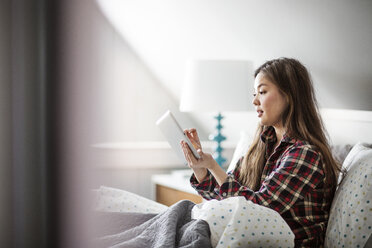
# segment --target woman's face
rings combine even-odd
[[[282,128],[281,118],[282,114],[288,105],[286,98],[280,91],[278,87],[273,83],[265,77],[263,73],[259,73],[255,78],[254,87],[255,90],[253,102],[252,102],[256,109],[261,125],[269,126],[273,126],[278,128]]]

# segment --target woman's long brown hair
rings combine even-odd
[[[282,122],[289,136],[297,139],[306,141],[315,146],[320,153],[322,159],[326,185],[332,187],[337,185],[338,176],[341,170],[341,165],[333,158],[323,122],[320,116],[318,106],[310,76],[306,68],[298,60],[289,58],[280,58],[265,62],[255,72],[255,77],[260,73],[277,86],[280,90],[288,99],[288,107],[282,115]],[[266,126],[259,125],[257,129],[255,137],[249,149],[242,162],[239,180],[245,185],[255,191],[259,190],[262,173],[265,163],[265,145],[260,136]]]

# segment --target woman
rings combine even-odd
[[[265,63],[255,71],[254,94],[253,104],[256,109],[259,120],[259,124],[256,135],[246,155],[240,159],[233,171],[227,174],[208,153],[203,152],[195,129],[184,130],[196,147],[201,158],[197,160],[193,155],[185,142],[181,142],[182,147],[189,166],[194,172],[190,180],[192,185],[204,199],[222,199],[234,196],[243,196],[248,200],[273,209],[279,213],[289,225],[295,235],[295,247],[319,247],[323,245],[330,208],[340,170],[340,166],[334,159],[331,154],[325,131],[318,109],[311,80],[307,70],[298,60],[287,58],[279,58]]]

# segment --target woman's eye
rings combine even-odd
[[[256,97],[257,94],[255,93],[254,92],[253,97]]]
[[[266,93],[266,91],[260,91],[260,92],[258,93],[262,95]]]

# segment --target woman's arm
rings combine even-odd
[[[196,178],[199,183],[203,181],[206,177],[208,173],[207,169],[203,168],[197,169],[199,168],[192,168],[193,171]]]
[[[209,170],[217,181],[218,184],[220,185],[226,180],[227,174],[218,164],[213,158],[211,154],[202,152],[202,149],[199,138],[197,134],[196,129],[183,130],[189,138],[193,145],[197,151],[200,157],[198,160],[192,153],[189,147],[185,141],[181,141],[181,145],[186,159],[190,168],[193,169],[195,176],[199,183],[203,181],[207,175],[207,170]]]
[[[209,170],[216,180],[219,186],[220,186],[225,182],[228,175],[227,174],[218,164],[217,162],[213,164],[213,165]]]
[[[194,174],[190,179],[191,186],[204,198],[208,200],[213,199],[223,199],[219,192],[220,190],[220,186],[216,179],[215,178],[209,170],[207,170],[207,174],[205,178],[201,181],[199,182],[196,178]],[[224,182],[226,182],[227,178],[237,178],[239,177],[240,169],[240,165],[243,158],[243,156],[237,163],[233,171],[229,172],[228,173]]]
[[[188,162],[189,167],[193,169],[195,175],[199,183],[202,182],[207,175],[207,169],[208,169],[217,181],[218,184],[220,185],[226,180],[227,176],[226,172],[223,170],[213,158],[211,154],[202,152],[201,148],[197,150],[199,155],[200,155],[200,159],[197,159],[193,156],[191,151],[186,142],[182,141],[182,145],[184,152],[186,155],[186,159]]]
[[[182,148],[189,167],[193,170],[194,173],[190,179],[191,184],[197,191],[200,195],[206,199],[214,199],[219,198],[219,194],[217,193],[219,188],[219,184],[223,183],[228,175],[220,167],[210,154],[203,152],[201,146],[197,133],[195,129],[185,129],[184,132],[189,138],[195,148],[200,156],[200,159],[196,159],[188,146],[185,142],[181,142]]]

